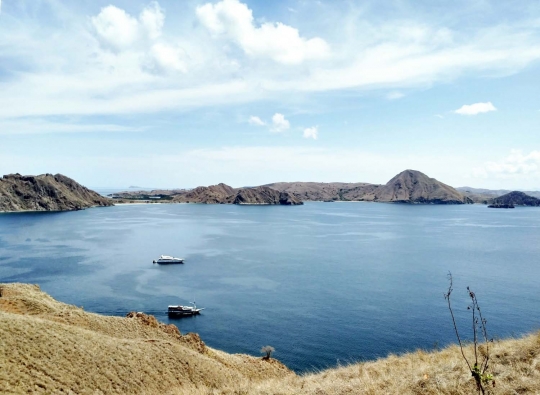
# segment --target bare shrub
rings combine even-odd
[[[262,347],[260,351],[261,353],[266,354],[263,358],[263,359],[267,360],[271,358],[271,354],[275,351],[274,347],[268,345],[263,347]]]

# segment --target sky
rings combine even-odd
[[[63,0],[0,0],[0,174],[62,173],[89,187],[191,187],[223,182],[236,187],[283,181],[354,182],[384,183],[404,169],[419,170],[450,185],[497,189],[540,190],[540,4],[536,1],[446,0],[368,0],[364,1],[248,0],[165,0],[155,1],[117,0],[82,2]]]

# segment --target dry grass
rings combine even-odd
[[[182,335],[173,327],[158,323],[153,317],[137,314],[130,318],[106,317],[88,313],[79,308],[59,303],[42,292],[35,286],[20,284],[0,285],[0,393],[70,393],[93,394],[126,393],[153,394],[442,394],[475,394],[474,382],[461,358],[458,346],[453,346],[439,352],[430,353],[421,351],[301,376],[295,375],[276,360],[267,361],[244,355],[232,355],[208,348],[196,335]],[[492,364],[496,382],[495,394],[540,394],[540,333],[520,339],[507,340],[493,343]]]

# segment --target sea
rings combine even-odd
[[[260,349],[268,344],[276,349],[273,356],[300,374],[417,350],[435,350],[457,341],[444,293],[448,291],[448,272],[453,276],[452,304],[461,336],[470,341],[472,329],[467,286],[476,293],[491,338],[497,339],[518,336],[540,329],[540,208],[490,209],[482,205],[413,205],[355,202],[308,202],[302,206],[254,206],[183,204],[134,204],[72,212],[0,214],[0,282],[35,283],[59,301],[83,307],[86,311],[121,317],[134,310],[155,315],[159,321],[176,325],[182,333],[197,332],[208,346],[229,352],[261,356]],[[199,316],[169,320],[166,306],[192,302],[205,309]],[[185,258],[184,265],[158,265],[151,262],[162,254]]]

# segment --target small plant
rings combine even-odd
[[[262,358],[268,361],[271,357],[271,353],[275,351],[274,347],[268,345],[261,348],[260,352],[266,355]]]
[[[459,333],[451,305],[450,297],[453,290],[453,281],[451,273],[448,273],[449,285],[448,292],[444,294],[452,319],[454,328],[458,341],[462,355],[476,383],[478,394],[486,394],[487,389],[487,385],[491,383],[495,388],[495,381],[492,374],[488,372],[489,367],[490,351],[489,345],[494,339],[488,339],[486,325],[487,321],[483,317],[475,293],[467,286],[468,293],[472,303],[466,308],[472,312],[473,343],[474,351],[474,361],[473,365],[465,355],[462,342]],[[482,340],[479,341],[479,337],[483,338],[484,345],[479,344]]]

